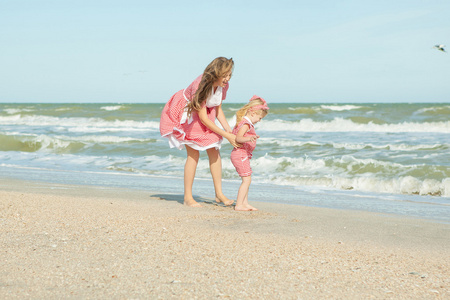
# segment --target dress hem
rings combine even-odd
[[[163,137],[168,138],[168,140],[170,148],[176,148],[180,150],[182,150],[186,145],[194,149],[199,151],[203,151],[211,148],[215,148],[218,150],[220,150],[222,143],[223,140],[221,140],[212,144],[205,146],[201,146],[191,141],[185,140],[179,141],[181,140],[177,139],[173,133],[169,133],[162,136]],[[174,128],[174,132],[176,130],[182,134],[183,138],[185,137],[185,133],[179,130]]]

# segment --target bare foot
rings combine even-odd
[[[229,199],[224,195],[220,196],[216,196],[215,201],[218,203],[222,203],[227,206],[229,206],[233,204],[234,202],[234,200],[231,200]]]
[[[192,198],[186,199],[185,197],[183,204],[187,206],[194,207],[202,207],[202,205],[201,205]]]
[[[237,211],[251,211],[253,210],[247,207],[248,206],[240,205],[238,206],[237,204],[234,209]]]
[[[246,207],[247,205],[247,209],[248,208],[252,211],[258,211],[258,209],[252,206],[247,204]]]

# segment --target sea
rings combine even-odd
[[[259,138],[251,162],[253,172],[249,200],[267,202],[364,211],[450,223],[450,103],[355,103],[341,104],[319,103],[272,103],[268,115],[255,127]],[[60,184],[95,185],[103,187],[120,187],[183,195],[183,174],[186,151],[169,148],[167,140],[161,137],[159,131],[159,120],[164,103],[96,103],[92,104],[22,103],[0,103],[0,178],[20,179]],[[232,147],[225,141],[221,149],[224,193],[234,200],[241,181],[229,159]],[[210,199],[215,197],[206,153],[202,151],[194,185],[194,197]],[[242,105],[238,103],[224,103],[223,108],[230,126],[235,125],[235,113]]]

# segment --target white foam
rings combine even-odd
[[[350,120],[339,118],[335,118],[331,121],[318,122],[308,118],[297,121],[287,121],[278,119],[274,120],[265,120],[256,126],[258,130],[263,130],[273,132],[278,131],[287,132],[285,131],[304,132],[390,132],[394,133],[401,132],[425,132],[450,133],[450,121],[430,122],[421,123],[409,122],[390,124],[378,124],[370,123],[366,124],[356,123]]]
[[[359,159],[349,155],[338,158],[322,158],[314,159],[307,157],[283,157],[275,158],[268,155],[257,158],[253,158],[251,163],[255,178],[259,182],[294,186],[301,185],[316,186],[324,188],[334,188],[346,190],[353,190],[399,194],[409,194],[428,195],[450,197],[450,178],[439,181],[435,179],[421,179],[411,176],[398,176],[398,175],[421,167],[416,165],[407,166],[397,163],[372,159]],[[224,173],[232,178],[238,178],[233,173],[234,168],[228,159],[224,157],[223,162]]]
[[[397,151],[403,151],[407,152],[409,151],[432,150],[437,149],[441,147],[450,148],[450,144],[422,144],[410,145],[402,143],[403,144],[382,144],[378,145],[371,143],[331,143],[332,147],[336,149],[359,150],[371,148],[370,149],[384,150],[382,149]],[[302,141],[294,140],[286,138],[266,138],[262,137],[258,139],[258,147],[266,145],[276,145],[282,148],[302,147],[310,145],[315,146],[324,146],[328,144],[324,143],[320,143],[315,141]]]
[[[61,127],[57,127],[62,131],[67,130],[68,132],[79,133],[92,133],[113,132],[143,132],[153,130],[157,130],[154,128],[150,129],[149,127],[140,127],[142,128],[134,127],[119,127],[87,126],[80,126],[78,127],[70,127],[66,129],[67,128]]]
[[[265,145],[263,144],[277,145],[281,147],[281,148],[285,148],[302,147],[306,145],[322,146],[323,144],[318,142],[312,141],[298,141],[286,138],[270,138],[260,137],[258,140],[258,147]]]
[[[88,135],[86,136],[76,137],[60,136],[56,136],[56,138],[64,139],[74,141],[86,142],[97,143],[118,143],[118,144],[126,142],[148,142],[152,140],[150,139],[143,139],[127,137],[112,136],[102,135]]]
[[[385,179],[373,177],[362,177],[350,178],[335,176],[330,178],[324,177],[289,177],[285,178],[281,177],[271,176],[269,180],[261,178],[253,180],[258,182],[275,183],[273,184],[296,186],[300,188],[302,186],[308,186],[328,188],[333,188],[345,190],[351,190],[368,192],[397,194],[420,195],[424,196],[426,195],[450,197],[450,179],[446,179],[441,181],[433,180],[426,180],[422,181],[410,176],[389,179]]]
[[[337,149],[341,149],[358,150],[369,148],[376,149],[387,149],[397,151],[410,151],[427,150],[431,150],[436,149],[440,147],[446,147],[450,148],[450,144],[420,144],[416,145],[400,144],[387,144],[377,145],[370,143],[333,143],[333,147]]]
[[[450,105],[448,106],[431,107],[430,107],[419,109],[416,113],[420,114],[422,113],[426,113],[431,111],[432,112],[439,112],[441,111],[450,109]]]
[[[74,136],[70,136],[58,135],[50,138],[57,140],[62,140],[70,142],[96,143],[113,143],[113,144],[117,143],[117,144],[129,142],[148,142],[152,139],[143,139],[128,137],[113,136],[105,135],[96,135]]]
[[[340,111],[353,110],[362,108],[362,106],[348,105],[321,105],[321,108],[324,109],[335,111]]]
[[[33,140],[34,143],[39,142],[37,143],[41,143],[41,150],[52,149],[57,149],[66,148],[70,146],[70,141],[65,141],[57,138],[53,138],[43,134],[38,136]]]
[[[12,115],[14,114],[18,114],[22,112],[30,112],[33,110],[27,109],[19,109],[11,108],[7,108],[3,110],[8,114]]]
[[[30,145],[35,145],[36,148],[35,151],[48,151],[53,152],[54,150],[69,149],[72,143],[81,143],[86,144],[85,147],[91,144],[91,145],[99,143],[108,144],[119,144],[133,142],[140,142],[144,143],[153,141],[150,139],[141,139],[137,138],[103,135],[68,136],[60,135],[52,136],[41,134],[37,135],[37,134],[7,133],[6,133],[7,136],[13,136],[17,140],[24,143],[28,143]]]
[[[93,132],[97,131],[101,132],[110,131],[126,131],[159,130],[159,122],[155,121],[145,121],[119,120],[109,121],[99,118],[60,118],[48,116],[37,115],[29,116],[14,115],[12,116],[6,116],[0,117],[0,125],[14,125],[37,126],[54,126],[58,128],[70,128],[69,130],[73,132]]]
[[[100,108],[100,109],[108,111],[114,111],[119,110],[124,106],[120,105],[115,105],[117,106],[104,106]]]

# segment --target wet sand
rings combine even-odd
[[[320,298],[343,299],[450,299],[450,225],[417,219],[363,212],[263,203],[251,200],[251,204],[259,208],[259,212],[235,212],[231,208],[217,205],[210,199],[201,199],[204,208],[190,208],[182,205],[182,195],[173,195],[168,191],[143,191],[85,186],[74,186],[13,180],[1,177],[0,186],[0,299],[54,299],[58,298],[121,299],[203,299],[220,298],[243,299],[307,299]]]

